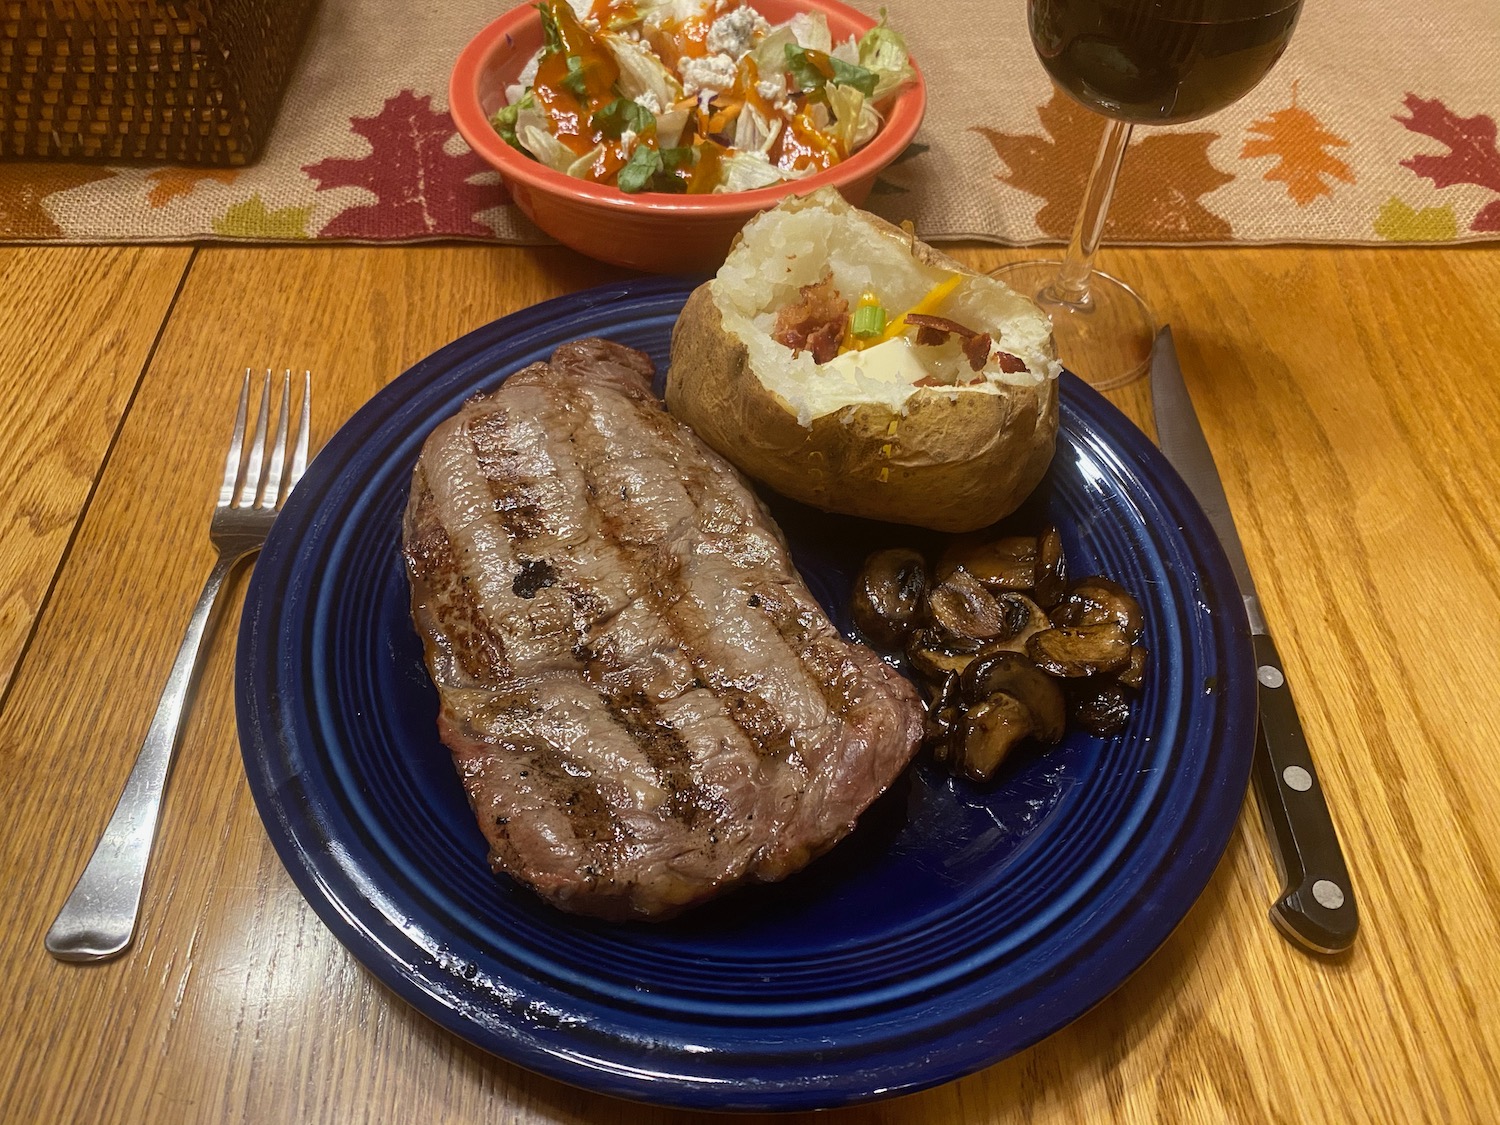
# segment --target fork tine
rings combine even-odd
[[[226,459],[225,470],[218,501],[219,507],[227,506],[233,501],[242,455],[243,441],[248,411],[248,403],[252,374],[251,370],[247,366],[238,405],[230,446]]]
[[[269,402],[271,379],[271,372],[268,368],[265,378],[254,432],[247,456],[237,506],[248,507],[253,505],[259,488],[265,440],[269,419]]]
[[[306,468],[310,433],[310,413],[311,379],[310,370],[305,370],[302,404],[296,441],[286,489],[287,494],[297,484]]]
[[[291,387],[291,372],[288,368],[284,374],[281,398],[274,438],[269,459],[264,486],[257,507],[262,510],[274,510],[278,504],[287,445]]]

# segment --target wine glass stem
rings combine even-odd
[[[1056,277],[1046,295],[1056,301],[1076,305],[1087,303],[1092,261],[1101,241],[1111,199],[1132,129],[1131,123],[1109,119],[1090,174],[1081,208],[1073,230],[1069,246]]]

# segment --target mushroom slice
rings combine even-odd
[[[1060,627],[1036,633],[1026,644],[1026,654],[1043,671],[1062,678],[1078,678],[1116,672],[1126,667],[1130,659],[1131,646],[1120,626],[1112,621],[1107,623],[1074,628]]]
[[[852,616],[862,635],[873,644],[887,648],[897,648],[920,622],[928,585],[926,562],[918,551],[902,548],[892,548],[874,552],[865,561],[855,581],[851,604]]]
[[[1007,694],[997,693],[970,709],[964,718],[961,766],[963,774],[971,780],[981,782],[990,780],[1013,747],[1032,733],[1033,717],[1028,708],[1019,700]]]
[[[1130,716],[1132,693],[1118,683],[1107,679],[1097,683],[1085,681],[1073,692],[1069,702],[1068,715],[1074,724],[1088,733],[1103,737],[1109,737],[1119,733],[1125,728]]]
[[[959,728],[962,715],[959,705],[959,677],[957,673],[948,673],[928,707],[924,727],[924,741],[935,759],[941,762],[947,762],[957,747]]]
[[[1030,637],[1043,630],[1052,628],[1052,623],[1044,611],[1026,595],[1014,592],[1007,592],[999,595],[996,600],[1002,615],[1004,626],[1000,634],[986,642],[986,646],[997,646],[1013,652],[1024,653]]]
[[[950,545],[941,558],[938,569],[939,579],[946,580],[947,576],[961,568],[987,587],[998,590],[1031,590],[1035,584],[1038,558],[1038,540],[1034,537],[1011,536],[990,540],[960,539]]]
[[[977,579],[961,568],[950,573],[928,594],[928,612],[930,620],[943,634],[960,642],[982,641],[1001,635],[1007,625],[994,596]]]
[[[1145,647],[1137,643],[1132,645],[1130,652],[1130,658],[1125,668],[1117,674],[1116,679],[1123,686],[1137,690],[1142,688],[1144,681],[1146,663],[1149,655]]]
[[[1138,602],[1116,582],[1100,576],[1092,576],[1075,583],[1061,602],[1052,609],[1052,617],[1055,623],[1071,627],[1092,626],[1113,620],[1123,631],[1131,644],[1140,639],[1144,622],[1144,615]]]
[[[971,644],[964,649],[953,648],[934,629],[921,629],[911,635],[906,648],[908,662],[913,671],[925,682],[935,685],[943,683],[947,675],[961,673],[968,663],[974,659],[979,645]]]
[[[960,697],[965,704],[973,706],[998,693],[1005,693],[1021,701],[1033,715],[1033,734],[1043,743],[1054,744],[1062,738],[1065,729],[1066,705],[1063,693],[1056,680],[1048,676],[1021,654],[1005,650],[989,652],[982,650],[960,676]]]
[[[1066,565],[1061,536],[1056,526],[1049,525],[1039,538],[1034,591],[1036,600],[1044,606],[1055,606],[1066,593]]]

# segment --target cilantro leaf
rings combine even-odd
[[[545,53],[549,54],[564,50],[564,43],[553,13],[549,4],[539,2],[536,6],[539,13],[544,35]]]
[[[790,42],[786,46],[787,68],[798,88],[805,92],[820,90],[828,83],[849,86],[860,91],[866,97],[872,97],[879,79],[875,72],[859,65],[851,64],[826,53],[812,51]]]
[[[833,84],[850,86],[858,90],[867,98],[872,96],[878,82],[878,75],[873,71],[858,65],[847,63],[835,57],[829,56],[834,71]]]
[[[618,139],[627,131],[640,134],[655,123],[655,117],[650,110],[633,100],[625,98],[617,98],[595,111],[589,123],[607,138]]]
[[[797,88],[805,92],[821,89],[827,80],[808,55],[808,50],[792,42],[785,45],[787,69]]]
[[[654,177],[663,171],[664,167],[660,153],[648,145],[637,145],[626,163],[617,174],[617,185],[624,192],[633,194],[648,190]]]
[[[587,97],[586,78],[583,61],[577,55],[567,55],[566,60],[568,74],[560,80],[560,85],[574,94],[581,100]]]
[[[507,144],[524,152],[516,133],[516,126],[520,105],[516,104],[508,104],[500,108],[490,119],[491,125]]]
[[[640,144],[635,148],[630,158],[617,175],[617,185],[623,191],[633,194],[647,191],[677,194],[686,193],[688,185],[687,180],[675,174],[678,169],[691,168],[696,160],[696,152],[690,145],[658,150],[647,144]]]

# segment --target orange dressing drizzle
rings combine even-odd
[[[570,6],[564,1],[547,5],[562,39],[562,49],[545,55],[540,62],[533,87],[534,94],[558,141],[576,154],[585,155],[602,142],[606,145],[591,167],[588,178],[595,181],[612,177],[626,161],[619,141],[606,141],[602,133],[590,124],[591,115],[616,97],[612,89],[621,74],[612,54],[577,18]],[[565,82],[570,76],[568,57],[576,58],[583,77],[584,96],[580,98]]]
[[[613,30],[628,26],[639,21],[640,17],[638,6],[633,0],[594,0],[587,17],[596,22],[603,28]]]
[[[696,146],[697,158],[688,181],[688,193],[693,194],[710,194],[720,181],[722,160],[727,151],[724,147],[709,139],[704,139]]]
[[[780,132],[770,154],[772,164],[784,171],[823,170],[832,167],[843,159],[842,146],[818,129],[807,111],[803,110],[797,113]]]

